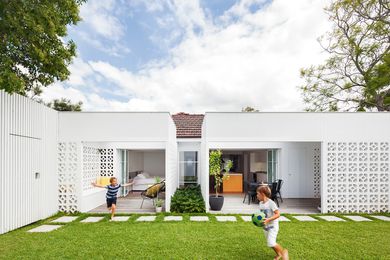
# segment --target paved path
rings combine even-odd
[[[368,217],[364,217],[359,215],[344,215],[340,217],[329,215],[317,215],[318,219],[312,216],[304,215],[296,215],[294,216],[289,216],[296,220],[304,222],[319,222],[323,221],[334,222],[360,222],[365,221],[370,222],[374,219],[378,221],[390,221],[390,217],[386,216],[378,215],[368,215]],[[60,223],[64,224],[64,225],[44,224],[34,228],[27,231],[32,233],[37,232],[50,232],[58,229],[69,223],[75,221],[80,217],[76,216],[63,216],[49,222],[50,223]],[[215,219],[219,222],[237,222],[236,216],[222,215],[215,215]],[[105,217],[97,216],[91,216],[79,221],[85,223],[95,223],[103,220]],[[152,222],[156,220],[157,216],[153,215],[146,216],[140,216],[135,219],[136,222]],[[190,216],[189,220],[192,222],[206,222],[210,221],[210,216]],[[164,216],[164,222],[178,222],[183,221],[183,216]],[[111,221],[116,222],[126,222],[130,220],[130,216],[117,216]],[[251,216],[245,215],[241,215],[240,219],[245,222],[252,222]],[[291,218],[287,218],[286,216],[281,216],[278,221],[291,222]]]

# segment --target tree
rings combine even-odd
[[[242,108],[241,112],[258,112],[260,111],[252,107],[248,106],[244,107],[246,108]]]
[[[215,181],[215,185],[216,197],[218,197],[218,192],[220,187],[224,180],[230,179],[229,178],[229,173],[230,169],[233,167],[233,163],[230,159],[229,161],[228,159],[223,168],[222,165],[222,151],[220,150],[212,150],[214,151],[210,151],[209,158],[209,172],[210,176],[214,176]],[[221,170],[225,170],[224,174]]]
[[[301,77],[305,80],[305,84],[300,87],[305,103],[308,104],[307,111],[336,111],[340,110],[349,111],[390,111],[390,2],[381,0],[337,0],[332,2],[329,7],[325,9],[333,23],[332,30],[320,38],[321,47],[331,55],[322,65],[309,67],[301,70]]]
[[[53,102],[46,103],[47,106],[54,109],[58,111],[82,111],[81,107],[83,103],[81,101],[72,105],[71,100],[64,98],[59,99],[54,99]]]
[[[63,37],[67,36],[67,25],[74,25],[80,20],[79,13],[79,6],[86,0],[2,0],[0,3],[0,89],[4,89],[7,93],[16,93],[27,96],[34,96],[39,95],[42,91],[42,87],[45,87],[57,80],[63,81],[67,79],[70,73],[67,67],[75,55],[76,44],[71,40],[66,42]]]

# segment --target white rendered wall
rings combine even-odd
[[[74,141],[95,142],[111,142],[140,141],[166,141],[168,137],[168,122],[172,120],[169,114],[164,112],[159,113],[137,112],[63,112],[59,112],[59,138],[66,141],[70,140]]]
[[[166,161],[165,168],[166,166],[166,174],[165,181],[166,179],[165,198],[166,196],[165,203],[165,210],[170,213],[170,206],[171,198],[178,187],[179,186],[178,181],[178,153],[176,137],[176,128],[173,120],[169,120],[169,136],[168,141],[166,144],[166,151],[165,155]]]
[[[50,216],[56,213],[58,209],[57,150],[57,112],[20,95],[9,95],[0,89],[0,213],[0,234],[4,233]],[[37,179],[35,173],[39,174]]]
[[[353,141],[357,139],[367,139],[381,141],[390,139],[389,131],[390,127],[390,113],[285,113],[212,113],[206,113],[204,120],[207,124],[206,134],[209,141],[257,141],[289,141],[320,142],[326,140],[336,140]],[[226,127],[226,122],[231,122],[228,127]]]
[[[207,135],[208,147],[217,147],[222,144],[227,147],[257,147],[256,142],[310,142],[321,143],[321,159],[314,163],[314,169],[320,165],[321,171],[321,194],[322,212],[372,212],[383,211],[388,212],[390,208],[390,163],[389,159],[390,129],[390,113],[206,113],[204,121],[205,129],[202,136]],[[317,159],[320,152],[319,147],[314,149]],[[225,128],[225,122],[234,122]],[[293,164],[294,157],[289,161]],[[301,168],[300,164],[294,167]],[[305,153],[301,149],[300,153]]]
[[[143,170],[146,172],[150,173],[151,176],[159,176],[164,177],[165,175],[165,152],[163,151],[146,151],[144,152],[143,153]]]
[[[205,203],[206,212],[210,211],[209,210],[209,150],[208,141],[206,133],[207,126],[206,125],[207,123],[204,119],[202,126],[202,137],[200,155],[199,161],[201,162],[200,167],[199,182],[201,186],[202,195],[204,199]]]
[[[121,179],[119,150],[146,150],[160,150],[164,151],[158,157],[160,163],[163,156],[165,157],[164,171],[170,170],[171,174],[176,174],[176,170],[168,166],[168,161],[173,161],[168,155],[167,147],[170,147],[170,152],[175,149],[175,145],[168,145],[168,143],[176,140],[175,135],[176,129],[172,127],[173,121],[168,113],[130,112],[80,112],[59,112],[59,137],[60,143],[73,143],[95,147],[101,149],[106,159],[109,158],[113,162],[102,164],[106,169],[103,176],[114,176]],[[86,192],[76,192],[77,196],[71,196],[77,205],[77,210],[85,212],[99,205],[104,203],[104,190],[98,188],[94,188]],[[74,181],[80,184],[75,185],[76,187],[82,184],[83,180],[79,178],[84,174],[81,163],[78,163],[77,177]],[[78,153],[77,161],[82,161],[82,154]],[[155,162],[153,160],[152,171],[156,170]],[[170,196],[166,201],[169,205]],[[150,161],[157,158],[155,157],[148,160]],[[173,184],[168,186],[173,187],[175,182]]]
[[[135,151],[127,151],[128,159],[128,167],[127,171],[129,172],[142,171],[144,166],[144,161],[143,152]]]

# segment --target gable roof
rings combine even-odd
[[[202,126],[203,121],[204,117],[204,114],[190,114],[182,112],[172,115],[172,118],[176,126],[176,134],[177,138],[201,138]]]

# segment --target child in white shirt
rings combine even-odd
[[[279,223],[278,219],[280,216],[280,212],[275,202],[270,199],[271,195],[271,189],[267,186],[259,186],[256,191],[257,191],[257,197],[260,202],[259,204],[260,210],[264,213],[266,217],[264,221],[264,234],[267,240],[267,246],[272,247],[276,254],[274,259],[277,260],[281,258],[281,256],[283,260],[288,260],[288,250],[283,248],[282,246],[276,243],[276,240],[279,229]]]

